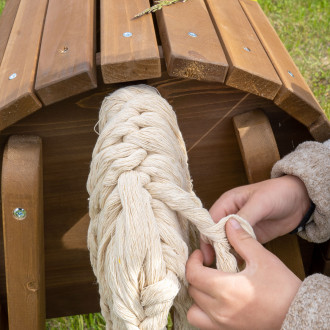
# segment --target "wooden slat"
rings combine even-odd
[[[204,2],[203,0],[190,0],[185,3],[180,3],[164,8],[157,12],[157,20],[168,72],[170,76],[198,79],[198,80],[224,82],[228,68],[228,64],[223,50]]]
[[[151,78],[160,77],[161,73],[160,59],[154,27],[151,15],[146,15],[137,19],[131,19],[137,14],[150,6],[149,0],[101,0],[101,66],[104,83],[110,83],[123,82]],[[123,33],[131,33],[131,37],[124,37]]]
[[[281,86],[281,82],[277,74],[264,49],[249,22],[238,0],[206,0],[210,13],[223,44],[229,65],[229,71],[227,75],[226,84],[233,87],[273,100]]]
[[[7,0],[3,11],[0,15],[0,64],[1,64],[6,47],[14,22],[20,2],[22,0]]]
[[[271,170],[274,164],[280,157],[275,138],[267,116],[260,110],[255,110],[233,117],[233,121],[236,134],[243,160],[245,169],[249,183],[254,183],[269,179]],[[292,271],[302,280],[305,276],[304,269],[298,242],[297,237],[290,235],[285,235],[265,244],[266,248],[279,257],[287,266]]]
[[[33,88],[39,51],[39,47],[47,3],[47,0],[21,0],[21,1],[6,49],[0,68],[0,130],[10,125],[31,113],[41,108],[41,104],[33,92]],[[9,78],[12,74],[16,74],[16,78],[11,80]]]
[[[294,63],[285,47],[260,6],[256,1],[246,0],[240,0],[241,5],[273,64],[283,84],[274,101],[280,107],[287,112],[293,117],[308,127],[309,127],[317,120],[319,116],[325,117],[324,113],[298,69]],[[323,129],[328,131],[328,137],[330,134],[330,127],[329,125]],[[317,134],[320,134],[319,129]]]
[[[95,0],[78,1],[72,0],[49,0],[49,2],[42,40],[37,74],[35,86],[36,91],[42,102],[47,105],[97,87],[96,79],[95,52],[95,31],[94,27],[95,23]]]
[[[9,325],[10,329],[28,330],[45,329],[45,296],[44,263],[43,201],[42,190],[42,161],[41,138],[33,136],[12,136],[9,140],[4,153],[2,172],[2,203],[4,244],[8,313]],[[19,207],[26,211],[26,219],[16,220],[12,211]]]

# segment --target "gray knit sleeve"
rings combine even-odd
[[[317,330],[326,330],[330,329],[330,278],[320,274],[315,274],[306,278],[300,287],[291,305],[282,325],[282,330],[302,329]]]
[[[279,177],[286,174],[293,175],[300,178],[304,183],[307,189],[309,196],[316,206],[313,216],[313,221],[307,224],[305,230],[297,234],[309,241],[319,243],[326,241],[330,238],[330,139],[322,144],[317,142],[306,142],[299,145],[294,152],[289,154],[275,164],[272,170],[271,177]]]

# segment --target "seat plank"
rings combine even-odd
[[[45,328],[45,285],[44,252],[43,197],[41,138],[34,136],[12,136],[9,140],[4,153],[2,172],[2,185],[1,189],[2,195],[3,225],[4,245],[8,314],[9,325],[10,329],[17,329],[36,330]],[[15,218],[13,211],[19,207],[26,211],[25,217]]]
[[[95,0],[88,0],[83,2],[71,0],[49,0],[49,2],[41,45],[35,88],[37,94],[45,105],[48,105],[69,97],[92,89],[97,87],[96,76],[95,53],[95,49],[94,45],[95,41]]]
[[[223,50],[205,4],[203,0],[190,0],[185,3],[178,3],[174,6],[165,7],[160,11],[157,12],[157,18],[168,74],[172,76],[197,79],[198,80],[224,82],[228,68],[228,64]]]
[[[310,89],[277,34],[260,6],[256,1],[246,0],[240,0],[241,5],[245,12],[273,64],[283,84],[274,101],[277,105],[287,112],[293,117],[308,127],[309,127],[317,120],[319,116],[324,116],[324,113]],[[324,130],[330,130],[329,124]],[[320,129],[317,134],[321,134]]]
[[[101,0],[101,67],[103,79],[105,83],[113,83],[161,77],[161,70],[160,57],[153,23],[151,15],[146,15],[137,19],[132,19],[135,15],[151,5],[148,0]]]
[[[47,0],[32,1],[28,0],[21,0],[20,4],[0,68],[0,129],[3,129],[31,113],[41,108],[41,104],[33,90],[41,36],[47,4]],[[10,80],[10,77],[16,77]]]
[[[271,170],[275,162],[279,160],[280,156],[274,135],[269,121],[266,115],[260,110],[253,110],[233,117],[233,122],[245,169],[249,183],[254,183],[269,179]],[[281,259],[292,272],[294,272],[303,281],[305,274],[303,264],[297,237],[290,235],[285,235],[269,242],[265,244],[265,247]]]
[[[10,0],[6,2],[4,9],[1,15],[0,16],[0,64],[1,64],[6,47],[16,16],[19,5],[21,0]]]
[[[258,38],[248,20],[238,0],[206,0],[211,16],[215,24],[218,34],[222,41],[229,65],[229,70],[227,75],[226,84],[233,87],[270,99],[274,99],[281,86],[281,82],[275,70]]]

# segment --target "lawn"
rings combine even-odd
[[[259,0],[259,2],[299,69],[329,118],[330,118],[330,106],[329,102],[330,84],[330,65],[329,61],[330,43],[330,27],[329,23],[330,11],[330,4],[329,0]],[[86,315],[47,321],[47,329],[105,329],[104,322],[100,314],[91,314]],[[0,0],[0,13],[2,12],[5,1]]]

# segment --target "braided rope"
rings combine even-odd
[[[95,146],[87,186],[90,197],[89,207],[91,220],[88,233],[88,244],[93,270],[98,280],[102,313],[106,320],[108,329],[163,329],[166,325],[169,311],[173,304],[176,329],[190,329],[186,319],[186,314],[191,304],[185,278],[185,266],[189,253],[198,246],[198,230],[205,241],[213,245],[217,258],[217,268],[232,272],[237,270],[236,258],[229,252],[230,246],[226,238],[224,226],[230,215],[215,224],[193,191],[188,168],[186,148],[177,124],[176,116],[170,105],[161,97],[156,89],[143,85],[122,88],[104,99],[100,112],[99,127],[100,134]],[[245,230],[254,235],[251,226],[243,219],[235,215]]]

